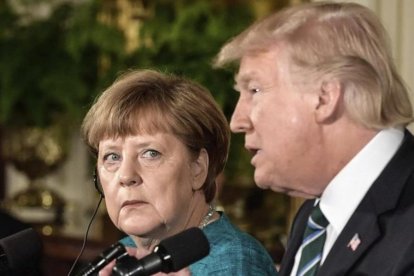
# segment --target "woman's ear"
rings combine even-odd
[[[322,82],[318,95],[318,99],[317,104],[315,108],[315,118],[318,123],[325,123],[334,121],[338,117],[343,99],[342,87],[339,81],[334,79],[329,81]]]
[[[192,185],[193,190],[200,190],[203,185],[207,177],[209,164],[209,158],[207,152],[205,148],[201,149],[197,158],[192,162],[191,167],[192,172],[193,176],[193,187]]]

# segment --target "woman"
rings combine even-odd
[[[265,249],[253,238],[232,225],[226,215],[215,210],[213,203],[217,190],[216,178],[223,170],[228,156],[229,138],[229,130],[227,122],[223,114],[208,91],[199,85],[186,79],[149,70],[130,72],[118,80],[99,97],[86,116],[82,126],[83,134],[87,144],[97,156],[97,171],[102,187],[108,212],[114,225],[129,236],[126,242],[136,249],[128,251],[139,258],[152,251],[159,241],[191,227],[200,227],[208,238],[210,245],[210,252],[208,256],[192,265],[184,271],[196,275],[276,275],[274,264]]]

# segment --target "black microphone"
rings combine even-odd
[[[104,251],[90,263],[87,267],[80,271],[81,272],[76,275],[81,276],[88,276],[93,274],[97,272],[107,265],[108,263],[124,254],[126,254],[126,250],[124,246],[124,245],[119,242],[110,246],[110,248],[109,248]]]
[[[169,273],[178,271],[203,258],[209,254],[210,248],[208,240],[200,228],[193,227],[161,241],[159,245],[155,247],[154,252],[147,256],[139,260],[128,255],[118,259],[112,271],[112,275],[119,276],[147,276],[159,272]]]
[[[39,234],[31,228],[28,228],[0,240],[0,275],[31,275],[37,268],[38,262],[42,255],[42,243]]]

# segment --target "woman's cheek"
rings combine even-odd
[[[119,219],[120,211],[116,206],[114,200],[110,199],[109,199],[105,197],[106,208],[109,216],[113,224],[118,228],[119,228],[119,224],[118,223]]]

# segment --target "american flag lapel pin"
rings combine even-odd
[[[360,234],[356,233],[349,242],[347,246],[349,248],[353,251],[357,251],[355,250],[357,249],[361,242],[360,237],[359,239],[359,235]]]

